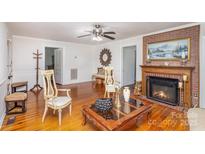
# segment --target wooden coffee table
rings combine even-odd
[[[147,119],[148,119],[151,109],[151,104],[146,103],[141,101],[137,99],[133,99],[131,98],[129,102],[124,102],[123,99],[120,99],[120,107],[118,107],[114,104],[112,110],[108,112],[104,113],[97,111],[94,104],[90,105],[87,105],[83,106],[82,110],[83,118],[83,125],[85,125],[87,121],[88,120],[92,122],[95,126],[101,130],[107,130],[111,131],[118,130],[126,130],[136,125],[136,121],[140,118],[144,117],[145,115]]]

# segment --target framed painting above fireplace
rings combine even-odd
[[[190,58],[190,38],[185,38],[183,39],[172,40],[168,41],[160,42],[151,43],[147,44],[147,59],[150,60],[186,60],[184,59],[189,60]]]

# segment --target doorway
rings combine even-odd
[[[123,47],[123,54],[122,52],[123,58],[123,86],[131,85],[135,83],[136,77],[136,46],[126,46],[128,47]]]
[[[11,86],[13,79],[12,81],[13,77],[13,71],[12,67],[13,69],[12,65],[13,67],[12,62],[12,44],[11,40],[7,40],[7,51],[8,49],[7,56],[7,71],[8,75],[7,73],[8,78],[7,93],[7,94],[11,93]]]
[[[61,67],[63,67],[62,63],[63,57],[63,50],[62,48],[46,47],[45,48],[45,70],[52,70],[50,69],[54,70],[54,74],[56,83],[61,84],[62,84],[62,72],[63,68]]]

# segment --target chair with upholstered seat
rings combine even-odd
[[[105,81],[104,79],[105,86],[105,90],[104,97],[108,97],[108,98],[110,97],[110,93],[115,94],[116,90],[120,88],[120,86],[119,82],[114,79],[114,72],[113,67],[107,66],[108,67],[104,67],[105,73]]]
[[[44,113],[42,118],[42,122],[44,122],[44,121],[48,108],[50,108],[54,110],[54,114],[56,109],[57,111],[58,109],[59,119],[59,125],[61,125],[61,119],[62,109],[66,108],[64,107],[69,107],[69,114],[71,115],[72,106],[71,99],[70,94],[69,96],[70,89],[57,89],[56,82],[55,84],[54,71],[52,70],[43,70],[45,71],[41,71],[42,76],[43,74],[44,90],[45,108]],[[59,91],[64,92],[66,92],[67,96],[58,96],[58,93]]]

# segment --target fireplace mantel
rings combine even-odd
[[[185,75],[189,78],[188,79],[185,83],[184,81],[184,94],[185,92],[184,101],[184,106],[189,107],[193,106],[192,105],[192,95],[191,91],[192,81],[192,70],[196,67],[192,66],[173,66],[155,65],[141,65],[142,71],[142,95],[147,96],[146,91],[146,82],[147,76],[151,75],[149,74],[154,74],[157,76],[168,77],[176,77],[182,81],[183,76]]]
[[[140,65],[141,68],[159,68],[164,69],[162,68],[167,69],[187,69],[192,70],[196,67],[192,66],[172,66],[158,65]]]

